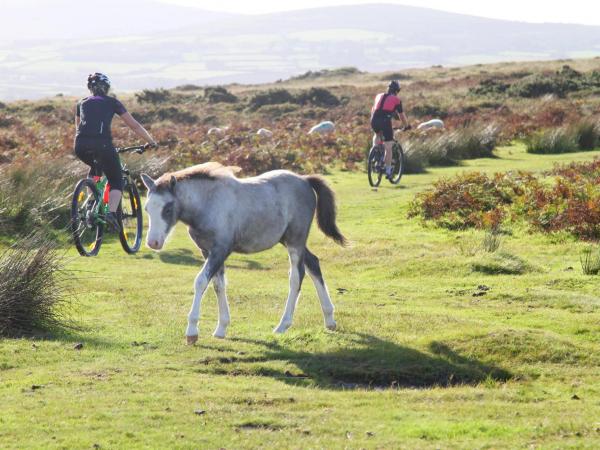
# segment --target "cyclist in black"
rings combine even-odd
[[[400,89],[400,82],[393,80],[389,83],[387,93],[381,93],[376,95],[371,111],[371,127],[375,133],[381,133],[383,136],[385,151],[385,156],[386,178],[392,177],[392,150],[394,139],[394,134],[392,126],[392,119],[397,118],[401,119],[406,130],[411,128],[402,106],[402,102],[398,96]]]
[[[106,175],[110,186],[109,207],[109,213],[106,217],[106,221],[118,231],[120,227],[116,212],[121,199],[123,184],[123,180],[118,156],[112,142],[111,127],[112,118],[116,114],[141,138],[153,146],[157,145],[152,137],[127,111],[120,101],[107,95],[110,88],[110,80],[106,75],[98,73],[88,75],[87,86],[92,95],[77,102],[75,124],[76,124],[75,155],[90,167],[88,177],[101,176],[103,171]]]

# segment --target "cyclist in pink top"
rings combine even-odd
[[[397,118],[401,119],[406,130],[411,128],[406,115],[403,110],[402,102],[398,96],[400,89],[399,81],[393,80],[389,83],[387,93],[381,93],[376,95],[371,112],[371,126],[374,132],[383,136],[385,151],[385,156],[386,178],[392,177],[392,150],[394,139],[394,135],[392,125],[392,119]]]

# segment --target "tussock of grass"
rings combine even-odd
[[[597,275],[600,271],[600,250],[594,247],[590,247],[585,249],[580,258],[582,270],[585,275]]]
[[[600,364],[600,358],[587,348],[546,332],[541,331],[519,330],[509,329],[460,340],[450,345],[456,351],[484,361],[510,361],[515,364],[564,364],[576,366],[583,365],[592,366]]]
[[[502,274],[509,275],[520,275],[528,272],[532,270],[531,266],[525,261],[519,257],[505,252],[491,254],[482,256],[471,263],[471,267],[472,271],[492,275],[498,275]]]
[[[61,328],[72,327],[65,316],[65,308],[69,302],[65,286],[64,263],[60,252],[52,241],[42,235],[32,235],[0,253],[0,336],[15,336],[32,335]]]
[[[406,164],[405,169],[406,173],[419,173],[424,171],[426,166],[446,166],[458,164],[460,160],[493,156],[493,151],[496,146],[498,133],[497,127],[489,125],[462,128],[449,132],[440,132],[428,135],[414,136],[402,143],[406,158]]]

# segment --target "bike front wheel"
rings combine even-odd
[[[376,145],[371,148],[368,156],[367,167],[367,171],[369,184],[373,187],[377,187],[380,183],[382,178],[382,154],[383,150],[380,145]]]
[[[88,257],[97,255],[100,249],[102,243],[103,229],[103,225],[98,219],[99,210],[101,206],[101,200],[95,184],[91,179],[83,179],[78,182],[73,193],[71,208],[71,230],[75,245],[80,255]]]
[[[120,241],[123,248],[128,254],[133,254],[139,251],[142,242],[143,224],[143,218],[139,193],[135,185],[130,182],[126,182],[122,195],[121,205],[119,210],[121,223],[121,231],[119,235]]]
[[[403,149],[399,143],[395,142],[392,149],[392,177],[388,180],[394,185],[399,183],[403,174],[404,170],[405,162]]]

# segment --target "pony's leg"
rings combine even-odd
[[[226,283],[224,270],[224,266],[222,265],[214,276],[212,281],[214,290],[217,296],[219,311],[219,317],[217,326],[213,334],[214,337],[219,338],[225,338],[227,329],[230,322],[229,306],[226,294]]]
[[[332,330],[336,330],[336,323],[334,319],[334,306],[331,300],[325,283],[322,275],[318,258],[307,249],[305,251],[304,262],[308,271],[309,275],[313,281],[320,301],[326,328]]]
[[[194,344],[198,339],[198,323],[200,316],[201,299],[210,281],[224,262],[227,256],[226,252],[215,251],[210,253],[202,269],[196,278],[195,283],[195,290],[194,299],[188,317],[188,325],[186,331],[186,338],[189,345]]]
[[[304,248],[288,247],[288,251],[290,262],[289,293],[284,312],[279,324],[274,330],[275,333],[283,333],[291,326],[296,305],[298,299],[303,278],[305,273],[304,262]]]

